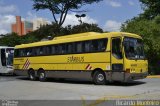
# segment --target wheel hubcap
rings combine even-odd
[[[33,77],[34,76],[30,75],[30,78],[33,79]]]
[[[104,78],[103,74],[98,74],[97,78],[99,81],[103,81],[104,79]]]
[[[30,79],[31,79],[35,78],[33,77],[33,73],[30,73]]]
[[[44,73],[40,73],[40,78],[44,78],[45,74],[44,76]]]

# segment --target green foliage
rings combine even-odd
[[[141,4],[142,2],[142,7],[144,11],[144,14],[143,12],[142,17],[146,18],[147,19],[152,19],[157,16],[160,15],[160,8],[159,10],[160,4],[160,0],[140,0]]]
[[[149,68],[150,72],[151,72],[155,74],[160,74],[160,67],[159,69],[160,61],[160,41],[159,43],[160,37],[160,22],[159,24],[160,20],[160,16],[155,17],[153,20],[148,20],[144,19],[134,18],[130,20],[129,20],[125,23],[122,25],[121,30],[125,32],[129,32],[137,34],[142,36],[144,40],[144,41],[146,56],[148,58],[149,62]]]
[[[40,27],[41,28],[37,30],[26,35],[31,35],[35,36],[38,40],[40,40],[44,38],[48,38],[46,37],[51,36],[53,38],[57,36],[61,36],[66,35],[78,33],[89,32],[103,32],[103,31],[100,27],[99,28],[97,24],[91,24],[85,23],[78,25],[73,26],[69,25],[65,27],[61,27],[58,29],[57,30],[57,25],[56,23],[52,23],[52,25],[48,25]]]
[[[55,22],[59,27],[62,26],[69,11],[74,11],[81,8],[83,6],[87,4],[92,4],[92,3],[101,1],[103,0],[33,0],[34,4],[33,3],[33,8],[37,10],[37,11],[42,9],[42,10],[46,9],[50,10],[53,16]],[[56,15],[60,15],[60,20],[58,17],[58,19],[57,19]],[[57,20],[59,19],[59,21]]]
[[[21,40],[17,34],[15,33],[11,33],[13,34],[7,34],[2,38],[0,38],[0,45],[3,46],[10,46],[14,47],[16,45],[21,44]]]
[[[97,24],[92,24],[84,23],[79,25],[73,26],[72,31],[72,33],[76,33],[89,32],[94,32],[92,31],[97,32],[102,32],[104,31],[100,28],[99,28]]]

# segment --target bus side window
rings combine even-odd
[[[46,54],[48,55],[52,54],[52,50],[51,46],[46,46]]]
[[[39,49],[39,55],[43,55],[43,48],[41,46]]]
[[[35,48],[30,48],[32,49],[32,53],[31,56],[35,56],[36,54],[36,48],[34,47]]]
[[[99,47],[98,42],[98,40],[94,40],[92,41],[91,50],[93,52],[97,52],[98,50],[98,45]]]
[[[66,43],[66,53],[68,54],[73,53],[73,47],[72,43],[68,43],[67,45]]]
[[[54,48],[55,46],[55,54],[60,54],[59,47],[59,45],[55,45]]]
[[[58,54],[62,54],[62,45],[58,45]]]
[[[61,47],[61,54],[65,54],[66,52],[66,44],[62,44]]]
[[[28,48],[27,50],[26,48],[26,55],[24,56],[32,56],[32,48]]]
[[[77,42],[76,44],[75,42],[76,48],[76,53],[81,53],[82,51],[82,42]]]
[[[20,49],[20,57],[24,57],[25,55],[25,49]]]
[[[40,54],[40,47],[36,47],[35,50],[35,56],[41,55]]]
[[[84,42],[77,42],[76,47],[77,47],[76,50],[77,53],[83,53],[84,51]]]
[[[72,44],[72,53],[77,53],[77,43],[75,42],[73,43]]]
[[[66,52],[66,45],[64,44],[60,44],[58,47],[58,53],[61,54],[65,54]]]
[[[107,46],[107,39],[100,39],[102,40],[98,40],[98,51],[105,51],[105,50]]]
[[[122,59],[122,51],[121,48],[122,50],[121,45],[121,39],[119,38],[115,38],[113,39],[112,40],[112,55],[118,59]]]
[[[54,55],[55,53],[56,55],[55,46],[51,46],[51,50],[52,52],[50,53]]]
[[[86,41],[85,44],[85,52],[91,52],[91,41]]]
[[[40,55],[46,55],[46,48],[47,47],[43,46],[41,47],[40,48],[40,53],[39,51]]]

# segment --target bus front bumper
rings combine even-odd
[[[148,72],[140,73],[133,73],[119,72],[106,72],[106,80],[110,82],[115,81],[126,82],[135,80],[142,79],[146,78],[148,74]]]
[[[148,76],[148,72],[143,72],[145,73],[125,73],[125,82],[130,81],[141,79],[143,79],[147,77]]]

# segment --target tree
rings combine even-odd
[[[10,34],[6,34],[4,37],[0,38],[0,45],[3,46],[10,46],[14,47],[16,45],[21,44],[21,40],[17,34],[16,33],[12,33]]]
[[[159,9],[160,5],[160,0],[140,0],[141,4],[142,2],[142,7],[144,11],[144,13],[140,15],[143,17],[147,19],[152,19],[157,16],[160,15],[160,7]]]
[[[79,33],[88,32],[103,32],[103,31],[97,24],[93,24],[83,23],[79,25],[75,25],[73,26],[69,25],[65,27],[60,26],[62,27],[59,28],[59,32],[56,27],[57,27],[57,24],[55,23],[50,24],[52,25],[48,25],[42,26],[37,30],[33,32],[28,33],[27,36],[31,36],[33,39],[33,35],[36,39],[34,39],[34,41],[41,40],[48,37],[49,36],[51,36],[53,38],[57,36],[61,36],[66,35]]]
[[[34,4],[33,3],[33,8],[37,10],[37,11],[41,9],[46,9],[50,10],[53,16],[55,22],[59,27],[62,26],[62,25],[64,22],[69,11],[74,11],[81,8],[81,7],[85,5],[94,3],[95,1],[96,3],[103,0],[33,0]],[[60,18],[55,17],[58,15],[59,16],[60,14]]]
[[[103,31],[100,27],[99,28],[97,24],[93,24],[83,23],[82,24],[73,26],[72,29],[72,33],[77,33],[90,32],[103,32]]]

